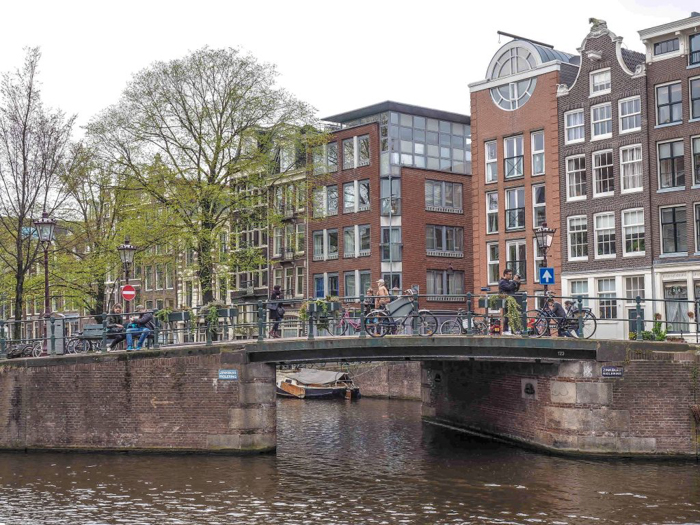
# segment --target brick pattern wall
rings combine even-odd
[[[495,105],[488,90],[471,92],[473,218],[474,238],[474,286],[477,291],[487,284],[487,242],[498,242],[500,254],[500,274],[506,267],[506,240],[525,239],[527,249],[527,282],[520,289],[531,293],[542,288],[534,282],[534,238],[533,234],[532,185],[546,183],[546,216],[549,227],[558,228],[560,221],[559,153],[558,135],[559,131],[556,92],[559,81],[559,71],[538,75],[536,87],[532,96],[520,109],[506,112]],[[504,181],[504,137],[523,134],[524,156],[524,178]],[[522,231],[505,232],[505,189],[524,186],[525,210],[525,227]],[[544,130],[545,140],[545,175],[532,177],[531,132]],[[485,142],[496,139],[498,156],[498,183],[485,183]],[[500,232],[486,235],[486,192],[498,191],[499,199],[498,223]],[[558,274],[560,270],[560,232],[558,231],[548,255],[548,263]],[[552,287],[558,292],[559,285]]]
[[[8,362],[0,366],[0,448],[114,450],[127,449],[181,451],[255,451],[274,450],[276,442],[275,370],[273,366],[244,364],[243,353],[234,351],[176,350],[127,355],[77,356]],[[239,380],[218,380],[219,369],[238,369]]]
[[[647,268],[651,266],[650,196],[647,140],[646,133],[652,114],[647,111],[645,77],[634,78],[618,61],[616,45],[609,33],[593,38],[587,38],[581,51],[581,65],[578,77],[567,95],[559,96],[559,120],[561,216],[562,273],[600,271],[615,269]],[[643,207],[646,227],[646,251],[644,256],[623,257],[624,240],[621,210]],[[638,144],[642,146],[643,192],[629,193],[622,192],[620,147]],[[614,195],[605,197],[594,197],[594,180],[593,157],[595,151],[613,150]],[[599,259],[596,255],[594,215],[603,212],[614,212],[616,251],[615,257]],[[569,261],[568,216],[587,216],[588,232],[588,257],[586,261]],[[575,155],[585,155],[586,169],[586,199],[567,202],[567,158]],[[641,96],[642,118],[640,131],[620,134],[619,109],[618,100],[635,96]],[[592,141],[591,118],[591,107],[606,102],[611,102],[612,116],[612,138]],[[585,142],[566,146],[564,120],[566,112],[583,107]],[[591,97],[590,72],[610,67],[611,77],[611,93]],[[589,51],[600,53],[601,60],[586,58]]]

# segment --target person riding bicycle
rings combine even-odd
[[[558,336],[563,337],[577,337],[577,336],[571,325],[570,319],[567,313],[572,302],[570,300],[564,301],[567,307],[566,309],[551,296],[547,300],[547,306],[553,318],[557,319],[558,332]]]

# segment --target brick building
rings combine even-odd
[[[547,45],[516,37],[499,49],[491,60],[484,80],[470,84],[473,155],[472,203],[474,231],[473,256],[475,289],[489,287],[493,291],[497,290],[498,278],[507,267],[520,274],[525,282],[520,289],[533,294],[538,288],[538,269],[543,263],[532,231],[546,222],[550,227],[558,228],[560,220],[558,120],[557,107],[557,84],[572,84],[578,70],[578,57],[558,51]],[[554,266],[557,276],[561,267],[559,231],[547,256],[549,266]]]
[[[691,17],[639,31],[646,50],[647,102],[646,110],[649,117],[648,140],[652,212],[651,227],[654,233],[654,241],[651,246],[656,297],[679,300],[659,306],[659,311],[667,322],[668,330],[674,333],[695,331],[694,326],[688,324],[690,312],[694,310],[692,304],[683,302],[700,299],[700,32],[700,14],[692,13]]]
[[[323,168],[327,174],[324,184],[312,189],[312,216],[308,222],[307,242],[309,295],[319,297],[329,295],[358,296],[382,277],[390,288],[402,290],[417,285],[421,294],[435,294],[434,301],[422,301],[421,306],[437,309],[445,306],[445,295],[464,293],[472,289],[471,279],[472,271],[468,248],[471,244],[471,213],[468,206],[471,180],[470,121],[468,116],[388,101],[323,119],[341,126],[316,156],[314,166]]]
[[[644,71],[644,55],[622,47],[622,39],[610,31],[604,21],[596,21],[579,49],[580,65],[578,76],[571,86],[560,86],[558,93],[559,121],[562,265],[562,287],[564,295],[589,295],[599,297],[629,297],[628,301],[593,301],[591,306],[599,320],[596,337],[624,338],[630,327],[628,323],[612,320],[636,315],[634,298],[639,295],[644,299],[646,290],[651,290],[651,249],[649,238],[650,203],[647,140],[646,78]]]

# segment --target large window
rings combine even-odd
[[[700,185],[700,137],[696,137],[692,139],[693,166],[693,185]]]
[[[645,236],[644,209],[640,209],[626,210],[622,211],[622,231],[624,242],[623,254],[626,256],[639,256],[645,254]]]
[[[339,246],[338,239],[338,229],[328,229],[330,230],[317,231],[313,232],[312,236],[313,242],[313,261],[337,259]]]
[[[514,241],[507,241],[506,246],[507,254],[506,267],[512,270],[514,274],[520,274],[522,282],[526,280],[527,272],[526,240],[516,240]]]
[[[660,212],[661,218],[662,253],[666,254],[687,253],[686,209],[684,205],[671,207],[661,208]]]
[[[700,34],[696,34],[689,36],[689,65],[695,65],[700,64]]]
[[[621,176],[622,192],[634,192],[643,190],[643,176],[642,149],[642,145],[634,145],[620,148]]]
[[[320,298],[325,297],[325,280],[323,274],[316,274],[313,276],[314,284],[314,293],[315,297]]]
[[[489,285],[496,284],[499,282],[500,273],[499,252],[499,244],[496,242],[487,244],[487,276]]]
[[[614,195],[614,180],[613,157],[612,149],[607,151],[597,152],[593,153],[593,171],[594,183],[593,185],[595,197]]]
[[[610,102],[591,107],[591,140],[596,140],[612,137],[612,106]]]
[[[590,72],[590,95],[600,95],[610,93],[611,89],[611,73],[610,68],[601,70]]]
[[[581,155],[580,156],[572,157],[566,159],[567,182],[567,200],[578,200],[585,199],[587,194],[586,161],[585,156]]]
[[[595,241],[596,248],[595,257],[598,259],[615,257],[616,251],[615,217],[613,212],[607,212],[598,214],[594,216]]]
[[[504,148],[505,152],[504,163],[504,171],[506,179],[521,177],[523,176],[523,137],[521,136],[509,137],[504,140]]]
[[[619,103],[619,133],[627,133],[637,131],[641,129],[641,98],[637,96],[618,101]]]
[[[498,170],[497,149],[497,145],[496,141],[485,142],[486,176],[486,183],[495,182],[498,180]]]
[[[320,174],[328,172],[336,172],[338,168],[338,142],[332,142],[327,144],[313,148],[313,152],[314,174]]]
[[[358,167],[370,165],[370,142],[369,135],[366,135],[358,137],[358,146],[359,150],[358,155]]]
[[[352,213],[358,211],[367,211],[370,207],[370,201],[369,197],[370,193],[370,189],[369,180],[364,180],[360,181],[353,181],[343,184],[343,213]]]
[[[312,197],[313,201],[313,216],[317,218],[319,217],[337,215],[338,213],[338,186],[336,185],[314,188]]]
[[[428,270],[426,276],[426,286],[428,295],[435,294],[437,297],[430,298],[433,300],[441,300],[442,296],[449,295],[464,294],[464,272],[460,271],[440,270]]]
[[[565,144],[571,144],[585,141],[584,113],[583,109],[579,109],[565,113]]]
[[[350,213],[355,211],[355,186],[354,182],[350,182],[343,185],[343,213]]]
[[[658,144],[658,150],[659,164],[658,168],[659,172],[659,185],[660,189],[683,187],[685,186],[684,167],[684,147],[683,140],[678,141]]]
[[[544,137],[544,131],[540,131],[532,133],[531,138],[532,160],[532,176],[545,174]]]
[[[697,78],[690,80],[690,109],[691,119],[700,119],[700,78]]]
[[[589,291],[588,280],[573,280],[569,282],[570,286],[570,293],[572,297],[576,298],[581,297],[585,299],[582,302],[583,306],[588,306],[588,301]]]
[[[343,151],[343,169],[351,169],[355,167],[354,162],[354,153],[355,149],[354,144],[354,138],[350,138],[342,141]]]
[[[611,278],[597,279],[597,285],[599,301],[599,319],[617,319],[617,301],[614,299],[616,295],[615,278]]]
[[[536,185],[533,185],[532,189],[533,193],[533,227],[537,228],[543,225],[546,221],[546,211],[545,184],[540,184]]]
[[[524,192],[524,187],[519,187],[521,188],[506,189],[506,231],[521,229],[525,228],[525,215]]]
[[[283,233],[283,229],[279,227],[275,227],[273,231],[273,257],[279,257],[282,255]]]
[[[636,297],[640,297],[642,301],[645,299],[645,287],[644,276],[640,275],[641,276],[633,276],[625,277],[625,296],[628,302],[635,302]]]
[[[695,251],[700,253],[700,204],[696,203],[694,206],[695,224]]]
[[[344,246],[344,257],[347,258],[351,257],[355,257],[355,227],[353,226],[344,228],[343,242]]]
[[[654,55],[656,56],[660,55],[674,52],[679,50],[679,38],[673,38],[671,39],[665,40],[654,44]]]
[[[487,234],[498,233],[498,192],[490,192],[486,194],[487,208],[487,222],[486,226]]]
[[[330,273],[327,275],[328,289],[328,295],[335,297],[339,296],[339,278],[338,273]]]
[[[586,216],[576,216],[568,218],[569,259],[570,260],[586,260],[588,256],[588,251],[587,220]]]
[[[544,266],[544,252],[539,246],[537,239],[533,239],[534,268],[534,274],[533,278],[534,282],[539,283],[539,269]]]
[[[439,256],[454,256],[463,257],[464,230],[460,227],[446,226],[426,225],[426,249],[428,255]]]
[[[361,257],[370,255],[371,247],[371,232],[370,225],[359,225],[358,228],[359,250],[359,256]]]
[[[383,227],[381,230],[381,238],[382,242],[381,245],[382,261],[389,262],[398,262],[402,260],[401,227]]]
[[[301,266],[297,266],[295,276],[295,296],[303,296],[304,292],[304,274],[305,268]]]
[[[687,284],[683,283],[668,283],[664,285],[664,292],[666,321],[665,328],[667,331],[673,333],[690,331],[688,312],[691,306],[688,302]]]
[[[682,121],[682,99],[681,82],[656,87],[657,123],[657,125],[667,124]]]
[[[426,180],[425,185],[425,203],[427,211],[433,211],[453,213],[463,213],[463,195],[462,184],[442,181]]]
[[[380,191],[381,215],[383,216],[396,215],[401,215],[401,178],[380,178]]]
[[[493,101],[503,109],[509,111],[517,109],[526,103],[529,99],[536,85],[537,78],[530,78],[492,88],[490,90]]]

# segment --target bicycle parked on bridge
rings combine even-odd
[[[489,315],[473,315],[471,319],[471,335],[500,335],[500,319]],[[444,321],[440,327],[440,334],[445,335],[460,335],[468,333],[468,321],[465,309],[459,309],[455,318]]]
[[[343,308],[340,318],[336,319],[334,318],[329,320],[327,325],[322,328],[332,336],[340,336],[345,335],[349,328],[352,328],[355,332],[359,332],[361,329],[361,323],[359,318],[353,318],[350,314],[350,310],[347,308]]]
[[[412,334],[414,329],[421,336],[428,337],[434,335],[438,330],[439,325],[436,317],[428,310],[417,310],[416,297],[411,289],[405,291],[404,295],[387,304],[382,308],[373,310],[365,317],[365,330],[371,337],[383,337],[387,335],[396,335],[402,333]]]
[[[561,335],[565,337],[579,337],[579,320],[581,321],[582,331],[581,337],[587,339],[591,338],[595,334],[597,327],[597,320],[590,307],[583,307],[579,310],[573,301],[569,300],[565,301],[565,316],[557,315],[549,304],[549,300],[554,296],[548,294],[544,305],[541,309],[527,311],[528,325],[528,334],[533,337],[551,336],[553,331],[555,335]]]

